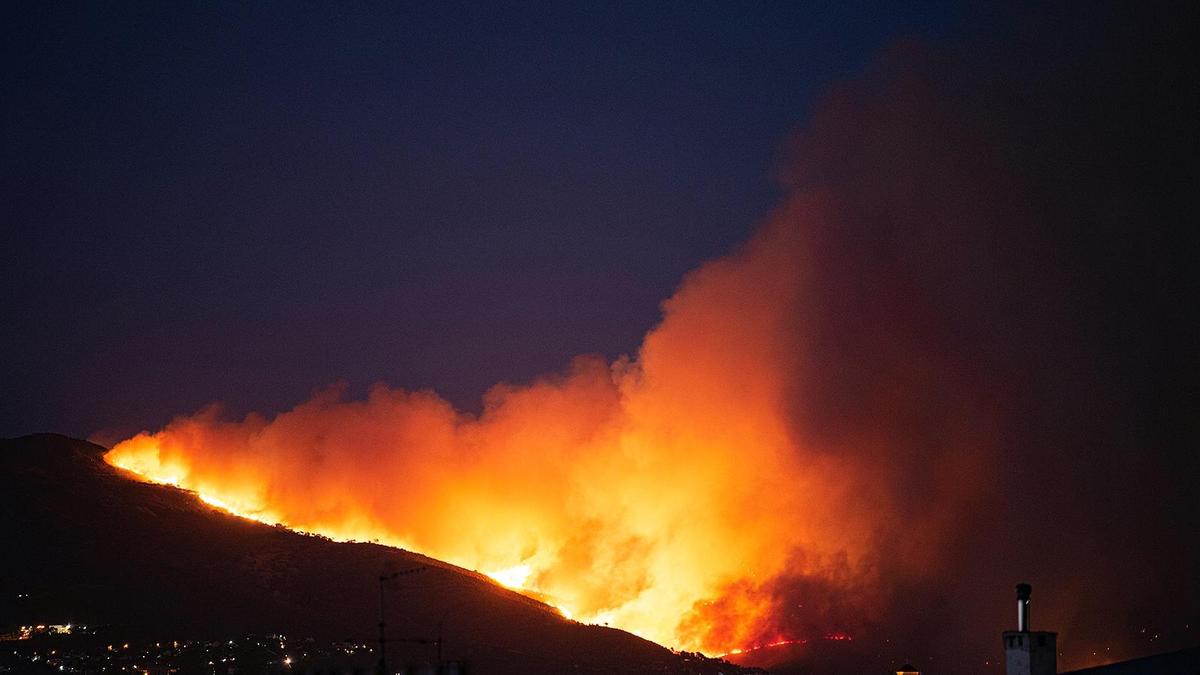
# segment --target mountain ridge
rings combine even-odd
[[[181,634],[210,637],[280,633],[330,641],[373,642],[377,629],[380,574],[419,568],[421,572],[387,582],[387,630],[402,643],[388,649],[397,659],[423,657],[435,633],[442,638],[446,658],[472,663],[477,672],[730,673],[736,665],[677,653],[621,630],[572,622],[550,606],[500,586],[481,574],[415,553],[372,543],[336,541],[238,517],[204,503],[193,491],[145,482],[103,461],[104,447],[51,432],[0,440],[0,532],[13,544],[3,563],[6,589],[0,602],[0,627],[31,623],[85,622],[119,627],[132,635],[169,639]]]

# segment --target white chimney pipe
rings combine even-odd
[[[1016,586],[1017,596],[1018,621],[1017,628],[1018,632],[1030,632],[1030,611],[1029,607],[1031,591],[1031,585],[1022,583]]]

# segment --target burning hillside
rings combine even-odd
[[[151,672],[211,673],[213,655],[233,657],[234,642],[243,649],[246,636],[280,635],[294,651],[270,644],[267,653],[237,654],[238,673],[306,672],[375,669],[380,656],[377,644],[381,573],[420,570],[395,576],[384,589],[389,665],[398,670],[409,664],[465,663],[469,673],[538,675],[631,673],[709,675],[735,672],[728,663],[677,653],[613,628],[580,625],[562,618],[552,608],[489,582],[485,578],[430,558],[370,543],[339,543],[233,517],[208,506],[182,490],[140,482],[101,461],[104,448],[52,433],[0,440],[0,528],[9,543],[0,565],[6,592],[0,598],[0,637],[19,641],[7,644],[0,665],[15,665],[13,672],[98,672]]]

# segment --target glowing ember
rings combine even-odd
[[[809,640],[803,639],[782,639],[762,644],[758,644],[743,648],[736,648],[721,656],[733,656],[764,649],[782,646],[807,644]]]
[[[533,570],[530,565],[524,564],[520,564],[506,569],[492,572],[485,573],[490,577],[500,583],[511,588],[520,589],[524,588]]]

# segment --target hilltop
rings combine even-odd
[[[193,492],[144,482],[102,461],[103,447],[60,435],[40,434],[0,441],[0,532],[8,545],[1,564],[5,588],[0,604],[0,633],[26,623],[83,623],[105,626],[147,639],[212,638],[278,633],[327,641],[371,642],[376,638],[380,574],[421,568],[389,582],[386,600],[389,635],[414,640],[388,646],[396,661],[429,655],[429,641],[440,633],[446,658],[468,662],[475,673],[731,673],[738,669],[727,663],[679,654],[618,629],[581,624],[564,618],[552,607],[502,587],[482,575],[422,555],[376,544],[337,542],[239,518],[205,504]]]

